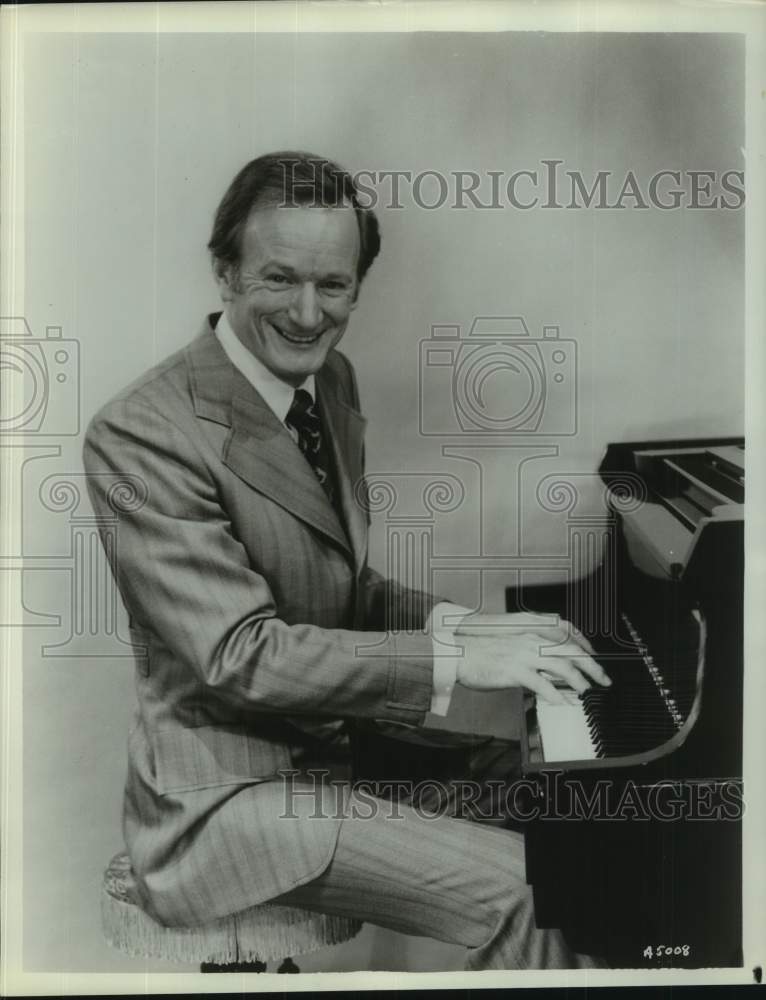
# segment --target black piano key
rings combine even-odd
[[[673,698],[672,688],[667,687],[664,675],[643,659],[606,662],[599,658],[613,684],[608,688],[593,686],[580,695],[588,728],[599,756],[616,756],[642,752],[664,743],[674,735],[678,727],[667,701]]]

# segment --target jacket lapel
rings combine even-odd
[[[259,394],[229,360],[214,333],[209,317],[201,334],[186,350],[195,410],[199,417],[230,427],[222,455],[223,463],[242,480],[330,539],[354,558],[358,570],[364,557],[364,520],[354,500],[351,477],[357,460],[352,455],[348,464],[344,458],[347,448],[358,449],[361,474],[361,433],[365,419],[340,403],[318,375],[320,402],[328,424],[330,446],[336,464],[342,508],[347,520],[351,543],[316,476],[285,428]]]
[[[321,411],[327,428],[327,441],[335,466],[341,506],[354,555],[357,572],[363,567],[366,558],[367,544],[367,519],[357,495],[363,473],[363,444],[366,421],[363,416],[340,399],[332,384],[325,366],[316,377],[317,394]]]

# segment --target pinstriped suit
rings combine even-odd
[[[384,579],[366,566],[367,523],[352,494],[362,470],[363,429],[352,366],[333,350],[315,382],[336,470],[345,527],[286,429],[223,352],[208,319],[197,339],[127,388],[95,416],[86,435],[83,456],[95,512],[111,516],[109,486],[121,473],[141,477],[148,491],[146,503],[134,512],[119,512],[116,549],[108,554],[130,618],[132,639],[148,648],[137,669],[138,715],[129,739],[123,830],[147,909],[165,924],[202,923],[282,894],[316,877],[331,862],[340,823],[332,802],[327,818],[296,824],[277,820],[284,800],[280,782],[266,780],[299,759],[309,731],[321,720],[350,716],[422,723],[432,696],[432,644],[427,634],[387,635],[386,607],[401,625],[422,626],[434,599],[399,588],[386,601]],[[306,800],[297,800],[296,808],[315,808]]]

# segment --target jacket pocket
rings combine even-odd
[[[280,768],[288,768],[292,765],[289,750],[286,745],[259,739],[240,727],[215,725],[192,728],[179,727],[155,732],[152,740],[155,750],[157,790],[161,795],[210,787],[250,783],[273,777]]]

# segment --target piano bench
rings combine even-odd
[[[265,971],[267,960],[284,959],[278,972],[297,972],[297,968],[288,956],[310,953],[351,939],[361,930],[362,922],[353,919],[317,913],[293,907],[265,903],[202,926],[188,927],[167,927],[158,923],[141,908],[129,856],[120,852],[112,858],[104,873],[101,894],[101,918],[104,937],[111,946],[132,957],[152,958],[185,963],[201,963],[204,971]]]

